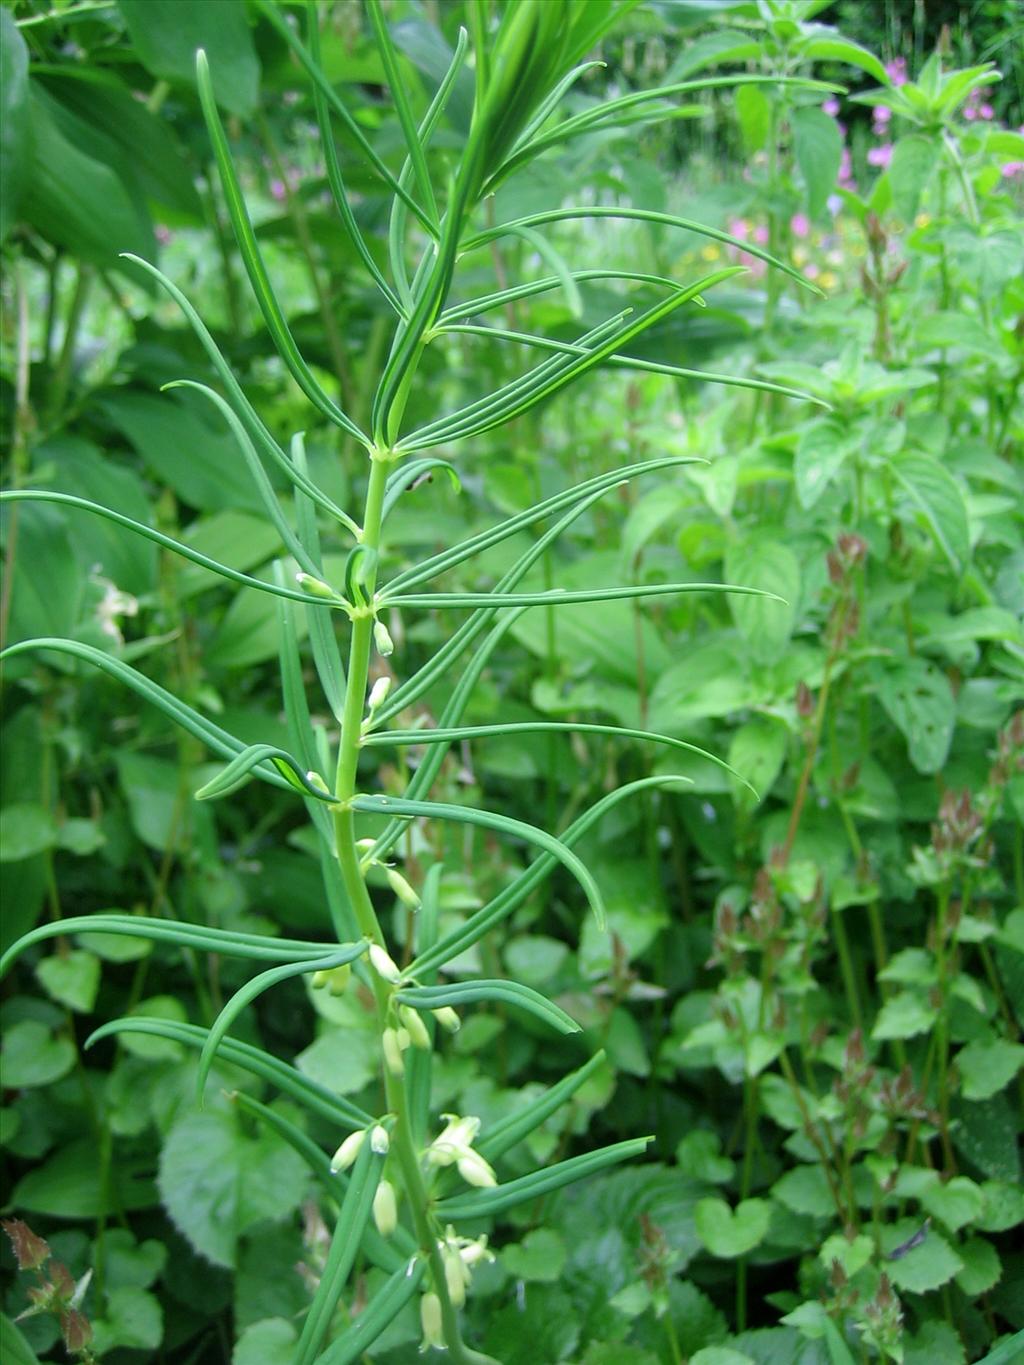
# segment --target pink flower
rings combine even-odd
[[[906,59],[902,57],[897,57],[890,62],[886,64],[885,70],[893,85],[897,87],[907,83],[907,74]]]
[[[806,277],[813,280],[817,278],[820,273],[820,270],[817,264],[813,262],[810,262],[804,267],[803,272]]]
[[[822,111],[833,118],[839,113],[840,107],[838,99],[833,96],[829,96],[824,102],[822,106]]]
[[[869,149],[867,153],[867,160],[869,165],[880,168],[887,168],[891,163],[893,152],[893,147],[891,143],[884,143],[877,147]]]
[[[873,120],[876,124],[887,125],[892,118],[892,112],[886,105],[879,105],[873,107],[872,112]]]
[[[982,120],[992,120],[994,117],[994,107],[987,103],[982,103],[978,111]]]
[[[753,237],[754,242],[759,245],[766,245],[769,240],[769,231],[767,226],[761,225],[754,228]]]
[[[1024,176],[1024,161],[1011,161],[1004,164],[1001,169],[1001,175],[1005,178],[1015,178]]]
[[[790,219],[790,226],[791,230],[796,237],[800,239],[805,239],[810,233],[811,225],[807,216],[800,211]]]
[[[838,181],[840,185],[846,188],[853,188],[852,163],[850,152],[848,148],[843,147],[841,154],[841,159],[838,177]]]
[[[273,199],[279,202],[284,200],[286,196],[286,188],[284,182],[279,179],[275,178],[270,180],[270,192]]]
[[[741,240],[748,240],[749,226],[745,219],[740,218],[736,218],[729,221],[728,226],[728,232],[733,236]]]
[[[172,240],[174,235],[170,228],[162,224],[157,224],[154,228],[154,234],[158,243],[162,245],[166,245]]]

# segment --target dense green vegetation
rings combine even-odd
[[[533,1365],[850,1365],[864,1361],[1012,1363],[1024,1353],[1021,1133],[1024,1104],[1024,284],[1022,3],[853,5],[849,0],[288,0],[5,0],[0,12],[3,297],[2,692],[2,1147],[5,1225],[0,1351],[6,1361],[274,1365],[431,1360]]]

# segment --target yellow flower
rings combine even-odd
[[[716,261],[721,258],[721,252],[718,246],[712,245],[708,245],[701,249],[700,255],[703,260],[711,262]]]

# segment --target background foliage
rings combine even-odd
[[[1022,256],[1020,6],[646,3],[625,16],[567,108],[694,74],[786,69],[841,82],[850,93],[833,101],[758,89],[705,91],[671,119],[595,133],[494,196],[494,221],[556,207],[595,185],[601,205],[684,212],[785,257],[824,290],[820,299],[760,269],[667,321],[634,352],[644,360],[765,378],[806,391],[830,406],[614,368],[467,450],[458,491],[442,478],[414,489],[391,517],[389,547],[412,562],[556,490],[640,459],[696,454],[710,463],[650,474],[584,514],[527,586],[724,579],[777,591],[787,603],[689,596],[527,613],[495,656],[466,722],[568,719],[647,727],[722,754],[759,793],[695,758],[688,793],[653,792],[613,811],[583,849],[609,904],[610,937],[588,922],[569,882],[552,882],[460,964],[541,988],[586,1025],[585,1041],[551,1041],[519,1014],[478,1008],[435,1067],[435,1106],[495,1121],[603,1046],[608,1060],[517,1158],[521,1167],[651,1131],[648,1159],[518,1212],[494,1231],[497,1262],[478,1270],[468,1310],[479,1343],[506,1361],[802,1362],[975,1360],[1024,1322],[1020,1132],[1024,956],[1024,542],[1021,525]],[[48,486],[106,503],[246,572],[269,576],[277,545],[216,412],[167,380],[216,377],[176,310],[120,252],[155,261],[200,307],[248,394],[278,436],[305,428],[311,470],[339,505],[349,506],[364,477],[352,443],[319,423],[273,353],[235,256],[195,92],[192,52],[204,45],[270,269],[304,355],[354,418],[364,418],[387,340],[373,292],[334,216],[306,84],[276,31],[242,0],[45,4],[2,8],[4,395],[7,486]],[[196,1056],[166,1039],[127,1034],[83,1048],[100,1021],[131,1012],[208,1026],[246,966],[92,933],[31,950],[4,981],[2,1131],[8,1208],[45,1239],[76,1282],[101,1360],[284,1362],[291,1332],[323,1264],[326,1231],[303,1163],[231,1095],[272,1098],[222,1056],[203,1113],[193,1108]],[[316,938],[329,932],[314,849],[287,801],[251,787],[213,808],[192,799],[220,765],[105,677],[52,657],[4,663],[3,944],[61,914],[140,910],[213,926]],[[272,604],[73,511],[16,502],[3,507],[3,642],[62,634],[122,657],[244,739],[287,738],[277,702],[278,622]],[[436,787],[562,828],[615,782],[679,768],[679,759],[591,735],[489,739],[448,758]],[[605,220],[525,233],[478,257],[474,296],[588,261],[687,279],[738,251],[654,226]],[[288,981],[235,1027],[352,1102],[373,1091],[376,1050],[361,1009]],[[403,859],[414,881],[440,860],[442,927],[451,929],[528,861],[485,834],[413,829]],[[382,158],[402,156],[399,127],[360,6],[325,7],[322,58]],[[425,101],[444,72],[463,6],[408,2],[388,7],[409,88]],[[509,304],[499,325],[567,341],[609,313],[614,284],[596,280]],[[510,353],[469,332],[429,373],[429,402],[451,406],[518,373]],[[4,1326],[7,1347],[57,1361],[76,1324],[47,1313]],[[338,141],[363,228],[386,259],[384,203],[355,153]],[[443,613],[410,623],[393,614],[391,633],[415,663],[450,632]],[[945,70],[996,59],[1000,85],[948,91],[927,61],[939,45]],[[419,1327],[400,1316],[373,1359],[412,1360]],[[18,1316],[36,1279],[6,1257],[5,1314]],[[437,155],[464,136],[471,92],[456,89]],[[473,587],[487,588],[528,544],[525,535],[487,558]],[[401,774],[382,765],[377,784],[399,790]]]

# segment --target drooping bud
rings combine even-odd
[[[306,774],[306,779],[309,784],[325,795],[331,795],[330,789],[320,774],[310,769]]]
[[[460,1174],[467,1183],[480,1188],[494,1187],[497,1183],[495,1173],[487,1161],[475,1151],[469,1150],[457,1160],[458,1169]]]
[[[402,974],[397,965],[384,948],[377,944],[371,944],[369,951],[370,962],[377,974],[390,984],[394,985],[400,982]]]
[[[418,909],[420,904],[420,898],[414,889],[402,874],[395,869],[388,867],[385,872],[389,884],[403,905],[412,910]]]
[[[384,657],[388,657],[394,652],[394,644],[386,625],[378,618],[374,623],[374,641],[379,654]]]
[[[420,1303],[420,1314],[423,1337],[420,1349],[421,1353],[433,1348],[445,1349],[446,1345],[443,1333],[443,1325],[441,1305],[438,1295],[431,1290],[422,1296]]]
[[[378,1232],[384,1237],[389,1237],[395,1230],[397,1226],[397,1204],[394,1188],[388,1179],[382,1179],[378,1185],[373,1201],[373,1216]]]
[[[419,1012],[409,1006],[401,1005],[399,1009],[399,1015],[411,1039],[412,1045],[423,1050],[431,1050],[431,1041],[429,1033]]]
[[[304,591],[313,596],[329,600],[338,600],[337,594],[323,581],[313,576],[300,571],[296,576],[296,580]]]
[[[388,1131],[382,1124],[376,1124],[370,1131],[371,1150],[378,1155],[386,1155],[390,1148],[390,1139]]]
[[[461,1026],[461,1019],[455,1010],[449,1006],[443,1006],[432,1011],[437,1022],[450,1033],[457,1033]]]
[[[382,1035],[382,1047],[385,1063],[389,1072],[393,1075],[399,1077],[404,1076],[404,1065],[398,1032],[392,1028],[384,1028]]]
[[[369,695],[368,702],[368,709],[373,712],[384,703],[390,691],[392,679],[386,675],[375,680]]]
[[[336,1173],[348,1169],[354,1162],[366,1138],[366,1129],[361,1129],[347,1136],[335,1152],[330,1164],[331,1172]]]
[[[411,1045],[412,1040],[409,1031],[404,1027],[399,1027],[396,1031],[397,1040],[400,1051],[404,1053]]]
[[[344,964],[331,969],[321,969],[314,972],[311,983],[313,988],[318,990],[326,987],[332,996],[340,996],[345,992],[351,978],[351,964]]]

